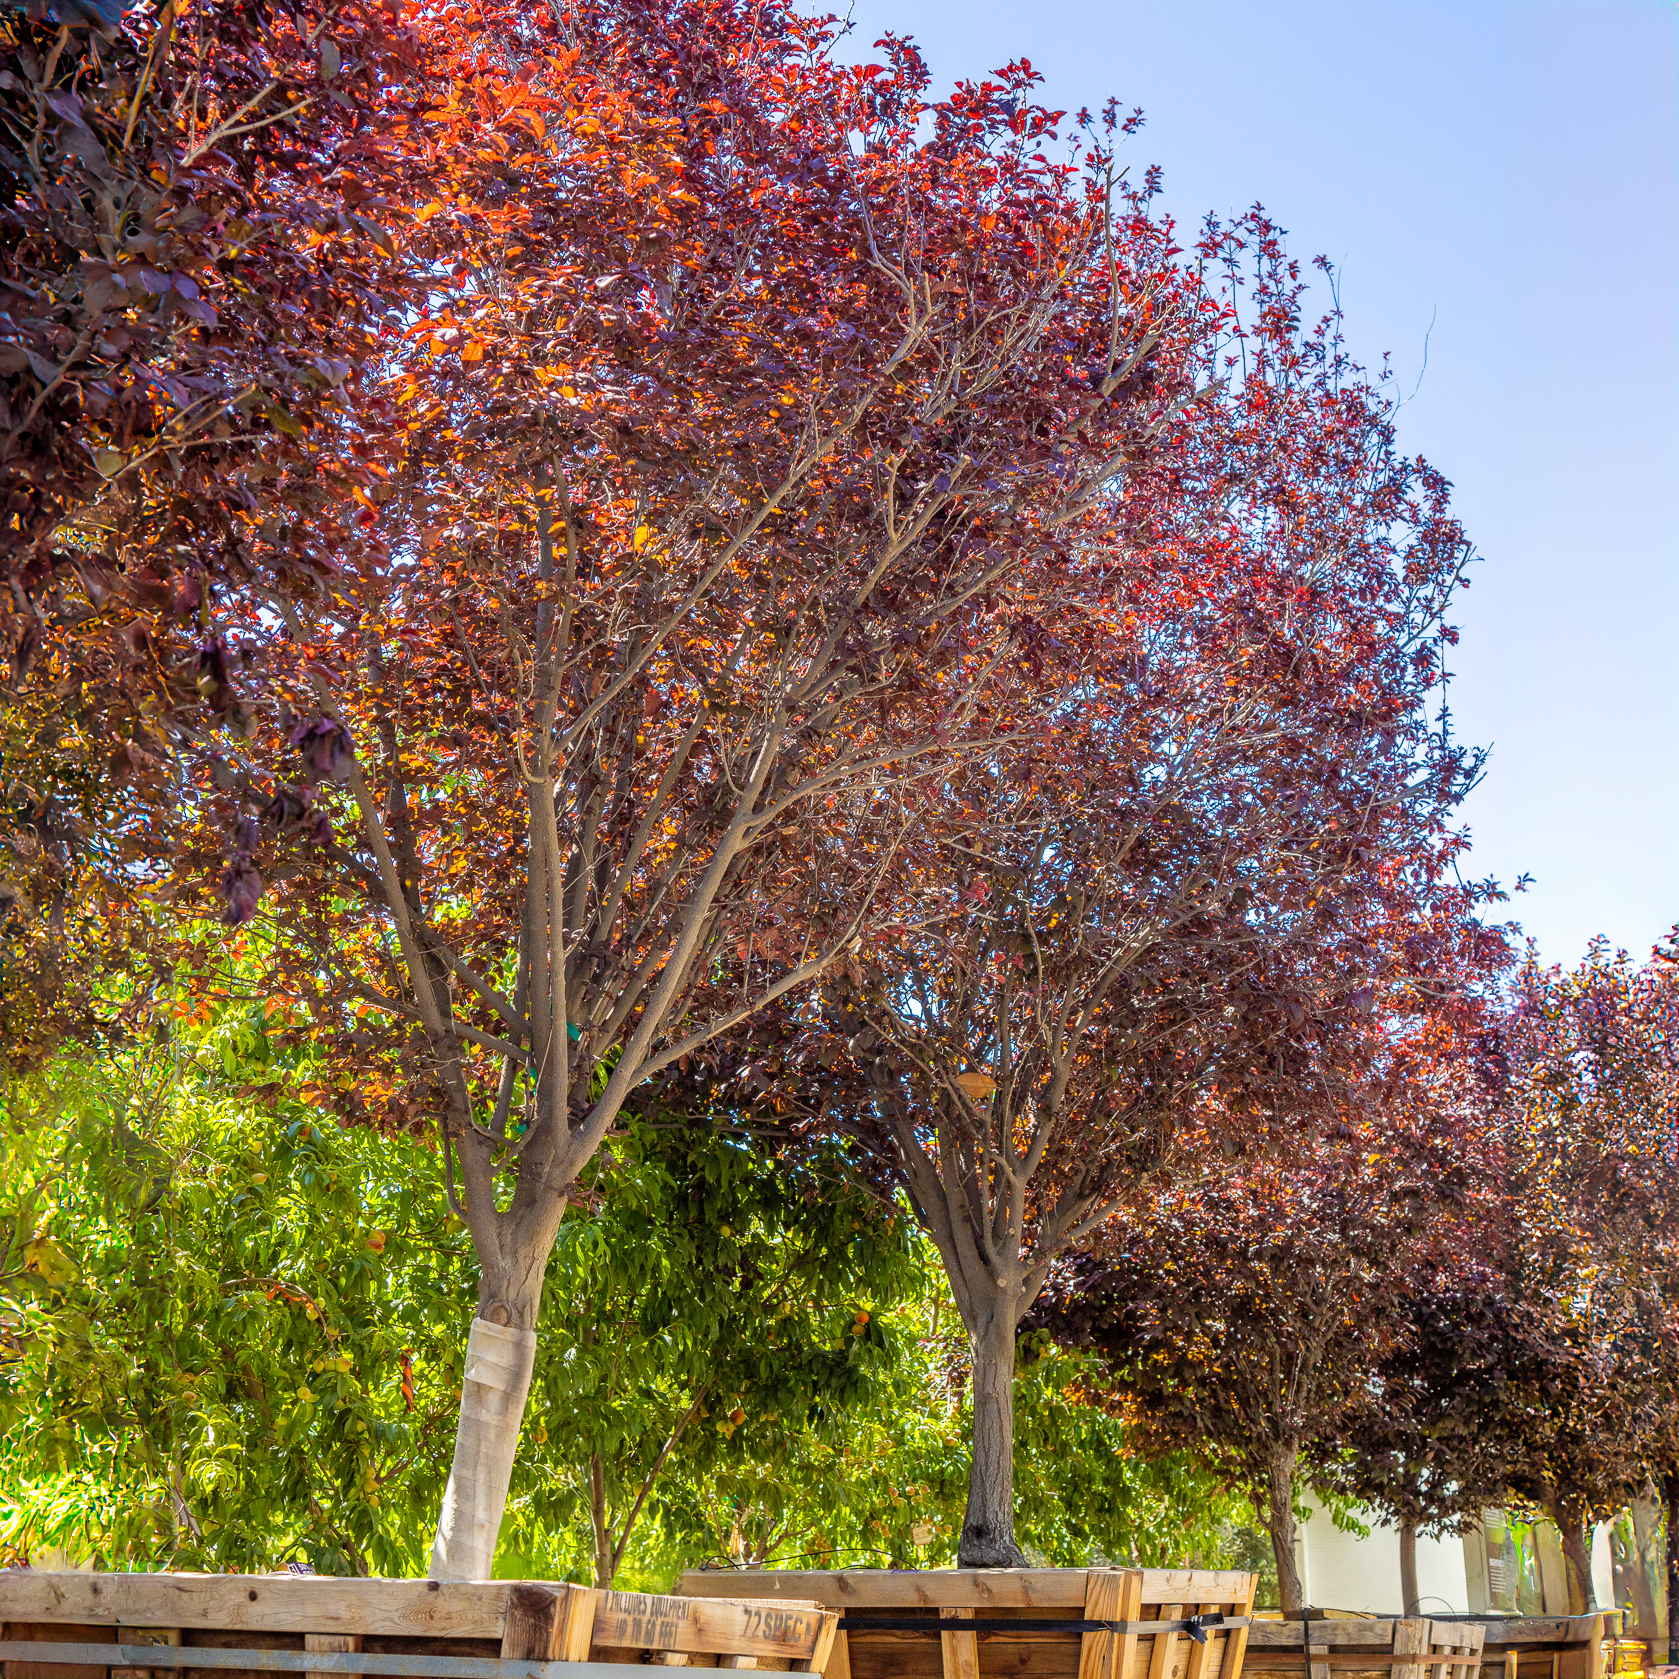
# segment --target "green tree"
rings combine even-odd
[[[325,1128],[292,1090],[301,1067],[260,1004],[188,1020],[115,1056],[62,1057],[35,1079],[11,1083],[0,1098],[0,1297],[0,1544],[15,1551],[60,1544],[115,1565],[258,1569],[299,1557],[324,1572],[411,1573],[424,1557],[427,1519],[446,1471],[461,1326],[471,1309],[470,1249],[448,1216],[423,1147]]]

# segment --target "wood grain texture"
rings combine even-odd
[[[1002,1608],[1081,1611],[1086,1594],[1087,1569],[1008,1570],[1004,1569],[905,1571],[694,1570],[683,1573],[675,1588],[681,1596],[771,1600],[810,1599],[829,1609]]]
[[[834,1664],[834,1651],[837,1643],[842,1649],[841,1664],[843,1668],[843,1639],[838,1632],[838,1615],[823,1614],[815,1645],[807,1657],[790,1663],[790,1670],[801,1672],[828,1673]]]
[[[941,1647],[943,1679],[979,1679],[978,1640],[976,1632],[943,1632],[940,1639]],[[941,1608],[940,1619],[951,1618],[962,1614],[961,1608]]]
[[[349,1633],[305,1633],[304,1638],[305,1651],[338,1652],[359,1652],[363,1646],[361,1634]],[[324,1679],[324,1675],[318,1671],[309,1674],[308,1679]]]
[[[691,1597],[615,1592],[597,1592],[592,1640],[596,1646],[714,1653],[737,1656],[808,1658],[814,1651],[827,1616],[815,1601],[746,1602],[735,1599],[697,1600]]]
[[[267,1631],[408,1634],[501,1638],[511,1582],[460,1583],[274,1575],[111,1574],[10,1570],[0,1573],[0,1621]]]
[[[0,1598],[0,1628],[6,1638],[17,1641],[75,1643],[107,1643],[116,1641],[114,1631],[104,1626],[80,1624],[32,1623],[14,1618],[9,1602]],[[5,1671],[5,1679],[107,1679],[109,1668],[10,1661],[0,1665]],[[11,1574],[25,1572],[9,1570],[0,1575],[1,1583]]]
[[[831,1648],[827,1655],[827,1664],[825,1668],[817,1668],[813,1659],[813,1670],[826,1672],[828,1679],[852,1679],[849,1649],[849,1635],[839,1629],[835,1620]]]

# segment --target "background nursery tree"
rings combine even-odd
[[[897,47],[888,66],[837,67],[820,50],[828,28],[770,8],[698,0],[675,8],[573,8],[561,35],[548,10],[481,8],[418,122],[453,174],[414,218],[425,291],[388,375],[409,429],[405,452],[373,495],[381,536],[404,563],[375,579],[347,576],[305,609],[282,594],[216,628],[254,650],[246,683],[254,728],[191,786],[183,817],[201,824],[179,863],[182,906],[235,840],[223,881],[228,920],[267,915],[280,958],[269,984],[315,1016],[343,1120],[440,1131],[448,1195],[470,1229],[483,1273],[457,1442],[432,1565],[439,1578],[489,1574],[532,1368],[543,1276],[570,1188],[637,1084],[821,972],[868,924],[899,832],[957,759],[1025,726],[1041,704],[1041,619],[1071,587],[1103,486],[1185,415],[1203,308],[1139,205],[1114,218],[1106,173],[1041,161],[1053,115],[1029,106],[1027,70],[929,106],[919,59]]]
[[[1336,1430],[1325,1441],[1309,1440],[1306,1450],[1315,1483],[1355,1506],[1375,1512],[1399,1532],[1400,1600],[1406,1615],[1419,1613],[1416,1537],[1466,1531],[1506,1498],[1509,1487],[1507,1440],[1498,1427],[1505,1401],[1502,1350],[1508,1330],[1502,1280],[1465,1234],[1452,1243],[1438,1276],[1419,1278],[1398,1302],[1391,1344],[1364,1384],[1353,1391]]]
[[[612,1586],[644,1515],[658,1512],[666,1470],[692,1489],[757,1453],[777,1460],[808,1424],[820,1421],[831,1435],[856,1425],[863,1410],[883,1407],[900,1356],[885,1308],[920,1288],[920,1276],[906,1223],[845,1178],[835,1151],[787,1164],[747,1137],[634,1120],[585,1169],[579,1193],[600,1198],[591,1216],[569,1218],[561,1225],[544,1306],[546,1346],[568,1344],[565,1356],[544,1358],[535,1381],[539,1449],[527,1448],[514,1479],[509,1544],[580,1521],[591,1534],[594,1584]]]
[[[1672,1324],[1675,1238],[1671,1185],[1679,1155],[1679,988],[1671,955],[1661,951],[1641,970],[1600,942],[1572,973],[1528,963],[1518,977],[1509,1032],[1515,1079],[1507,1143],[1512,1226],[1506,1285],[1516,1329],[1508,1351],[1509,1377],[1520,1407],[1511,1417],[1511,1489],[1552,1517],[1562,1537],[1571,1611],[1580,1612],[1594,1601],[1589,1558],[1590,1527],[1629,1502],[1654,1478],[1668,1503],[1669,1575],[1674,1569]]]
[[[1116,1400],[1133,1408],[1151,1438],[1167,1449],[1185,1451],[1247,1489],[1275,1553],[1282,1610],[1295,1613],[1304,1604],[1295,1554],[1297,1469],[1304,1446],[1334,1450],[1349,1414],[1404,1329],[1398,1305],[1452,1228],[1448,1213],[1471,1186],[1463,1128],[1441,1120],[1441,1112],[1463,1119],[1464,1107],[1441,1102],[1441,1080],[1413,1081],[1403,1053],[1372,1069],[1363,1101],[1319,1114],[1305,1137],[1273,1137],[1273,1157],[1232,1166],[1206,1136],[1195,1160],[1165,1177],[1058,1274],[1033,1320],[1059,1338],[1103,1353]]]

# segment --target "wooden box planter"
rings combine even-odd
[[[1308,1664],[1313,1679],[1373,1679],[1395,1673],[1406,1679],[1444,1679],[1435,1668],[1477,1679],[1470,1662],[1436,1662],[1425,1677],[1426,1655],[1402,1663],[1396,1653],[1423,1649],[1417,1628],[1429,1628],[1426,1647],[1429,1652],[1479,1658],[1480,1679],[1605,1679],[1609,1667],[1608,1646],[1619,1622],[1617,1610],[1576,1617],[1460,1617],[1406,1620],[1399,1618],[1314,1618],[1310,1623],[1310,1664],[1304,1648],[1301,1622],[1260,1618],[1250,1628],[1247,1664],[1249,1679],[1307,1679]]]
[[[834,1640],[838,1617],[812,1602],[763,1603],[599,1591],[564,1583],[344,1579],[289,1575],[104,1574],[0,1571],[0,1655],[6,1679],[184,1679],[207,1670],[216,1679],[261,1679],[276,1673],[342,1679],[625,1679],[625,1666],[642,1663],[823,1672]]]
[[[1256,1576],[1233,1572],[1102,1569],[819,1571],[758,1570],[689,1571],[677,1585],[684,1596],[758,1599],[767,1602],[813,1601],[842,1614],[828,1672],[831,1679],[1241,1679]]]

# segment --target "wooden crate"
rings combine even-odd
[[[1483,1624],[1419,1618],[1323,1618],[1313,1615],[1307,1631],[1300,1620],[1258,1619],[1250,1632],[1248,1673],[1271,1679],[1481,1679],[1486,1631]]]
[[[838,1618],[813,1602],[683,1598],[595,1590],[565,1583],[340,1579],[292,1575],[109,1574],[0,1571],[0,1645],[4,1645],[4,1679],[174,1679],[207,1671],[216,1679],[266,1679],[275,1672],[301,1673],[307,1679],[414,1674],[423,1679],[620,1679],[627,1663],[823,1672],[828,1664]],[[88,1646],[86,1663],[28,1659],[20,1644]],[[98,1646],[113,1646],[110,1662],[98,1661]],[[250,1666],[239,1666],[237,1652],[253,1656]]]
[[[843,1615],[828,1670],[830,1679],[1240,1679],[1256,1577],[1245,1572],[1099,1569],[823,1571],[691,1570],[677,1584],[682,1595],[816,1602]],[[1204,1627],[1199,1640],[1184,1623],[1198,1616],[1225,1616],[1228,1625]]]
[[[1576,1617],[1455,1617],[1427,1622],[1446,1639],[1473,1627],[1481,1630],[1480,1679],[1607,1679],[1609,1642],[1615,1637],[1617,1610]],[[1349,1672],[1367,1679],[1393,1668],[1396,1630],[1405,1624],[1400,1618],[1329,1618],[1310,1621],[1310,1644],[1324,1653],[1319,1665],[1341,1679]],[[1301,1622],[1261,1618],[1251,1626],[1246,1664],[1250,1679],[1307,1679]],[[1354,1657],[1371,1656],[1369,1667],[1361,1671]]]

